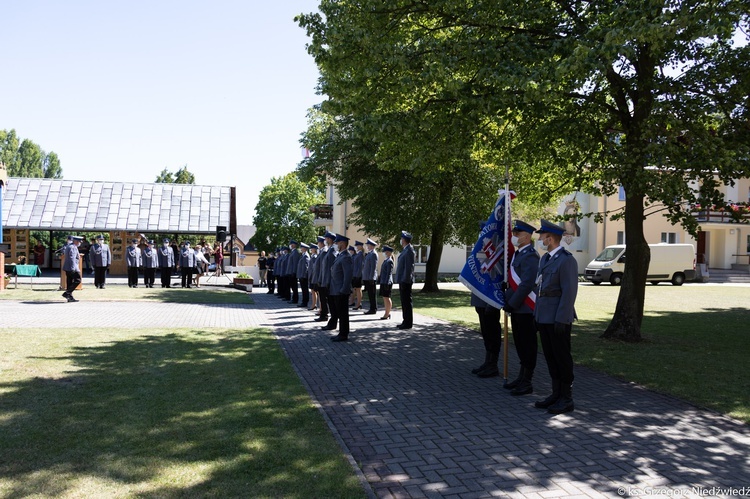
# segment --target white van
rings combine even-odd
[[[665,244],[649,244],[651,256],[647,277],[647,281],[655,285],[661,282],[670,282],[676,286],[680,286],[687,280],[691,281],[695,279],[695,251],[692,244]],[[584,278],[596,285],[606,281],[614,285],[621,285],[625,264],[625,245],[614,245],[607,247],[592,261],[585,268]]]

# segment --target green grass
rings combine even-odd
[[[576,362],[625,380],[632,381],[659,392],[670,394],[700,406],[710,408],[750,424],[750,371],[747,367],[747,355],[750,350],[750,335],[747,328],[750,323],[750,287],[685,285],[681,287],[665,285],[647,287],[644,318],[642,326],[643,342],[636,344],[609,341],[598,338],[611,320],[620,287],[581,284],[575,308],[579,317],[573,328],[573,357]],[[476,313],[469,305],[469,291],[447,290],[432,294],[414,293],[415,310],[421,313],[478,329]],[[540,374],[546,374],[542,364]]]
[[[83,289],[79,290],[74,293],[75,298],[82,301],[120,301],[143,300],[159,301],[167,303],[237,304],[253,303],[250,293],[230,288],[217,287],[185,288],[146,288],[142,286],[135,288],[130,288],[123,284],[108,285],[102,290],[96,289],[91,283],[84,283]],[[18,289],[10,288],[0,292],[0,300],[11,300],[40,302],[51,301],[64,301],[58,286],[48,284],[34,285],[33,289],[27,284],[19,285]]]
[[[198,330],[0,329],[0,497],[364,497],[358,480],[271,333],[266,330]]]

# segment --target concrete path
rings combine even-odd
[[[544,360],[540,357],[533,396],[511,397],[498,378],[482,380],[468,373],[483,357],[482,343],[478,333],[417,315],[414,330],[396,330],[401,315],[395,312],[391,321],[382,321],[356,313],[352,314],[352,332],[349,343],[332,343],[310,313],[255,290],[255,305],[189,305],[148,302],[31,303],[0,301],[0,328],[39,327],[52,323],[59,327],[80,327],[80,322],[68,322],[61,310],[75,307],[87,317],[96,314],[98,327],[274,327],[280,343],[342,444],[366,478],[369,491],[377,497],[516,497],[533,498],[667,495],[671,497],[725,497],[750,496],[750,429],[734,420],[577,366],[574,390],[576,412],[555,417],[533,407],[533,401],[549,392]],[[515,353],[510,351],[510,373],[516,375]]]

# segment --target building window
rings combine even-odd
[[[671,232],[662,232],[661,235],[661,243],[675,244],[679,243],[679,238],[677,233]]]
[[[625,235],[624,231],[617,231],[617,240],[616,244],[620,245],[625,244]]]
[[[626,201],[626,196],[625,191],[623,186],[619,186],[618,195],[618,200],[621,201]]]
[[[423,245],[413,245],[415,252],[415,264],[424,264],[427,262],[429,255],[429,245],[421,246]]]

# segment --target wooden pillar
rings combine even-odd
[[[64,290],[67,289],[67,276],[65,271],[63,270],[65,258],[66,258],[64,252],[61,256],[61,264],[60,268],[61,272],[60,283],[60,290]],[[79,255],[79,270],[81,270],[81,276],[83,277],[83,257]],[[76,290],[80,290],[84,287],[82,286],[83,278],[80,283],[76,288]]]
[[[4,271],[5,265],[5,256],[4,252],[0,251],[0,266],[3,270],[2,279],[0,279],[0,291],[6,290],[5,289],[5,281],[4,277],[5,273]]]

